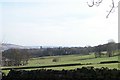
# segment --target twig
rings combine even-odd
[[[93,0],[91,6],[87,1],[87,5],[90,7],[93,7],[94,5],[99,6],[102,2],[104,0],[99,0],[95,2],[94,0]],[[108,18],[110,14],[115,7],[114,2],[114,0],[112,0],[112,6],[106,17],[107,18]]]
[[[99,0],[95,2],[94,0],[92,1],[92,5],[90,5],[87,1],[87,3],[89,7],[93,7],[94,5],[99,6],[102,2],[104,0]]]
[[[112,7],[106,17],[107,19],[114,8],[115,7],[114,4],[114,0],[112,0]]]

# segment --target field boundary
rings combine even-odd
[[[18,69],[28,69],[41,68],[45,68],[56,67],[60,67],[73,66],[83,65],[87,65],[100,64],[107,64],[116,63],[120,63],[119,61],[104,61],[106,62],[94,63],[90,63],[82,64],[80,63],[68,64],[54,65],[40,66],[32,66],[28,67],[30,66],[26,67],[17,67],[5,68],[1,68],[1,70],[5,70]]]

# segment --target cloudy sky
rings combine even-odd
[[[91,0],[38,0],[40,1],[34,0],[25,1],[21,0],[21,2],[13,0],[5,0],[0,2],[0,21],[1,23],[0,28],[0,32],[1,32],[0,36],[1,41],[5,43],[9,43],[27,46],[89,46],[87,45],[94,46],[100,44],[102,44],[107,43],[109,39],[113,39],[116,43],[118,40],[118,16],[117,7],[115,10],[109,17],[110,18],[106,19],[107,11],[109,11],[111,2],[108,1],[108,2],[104,0],[102,4],[98,7],[91,7],[93,8],[88,7],[87,2],[86,4],[87,1],[90,3]]]

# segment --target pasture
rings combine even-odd
[[[99,64],[100,62],[109,61],[118,61],[118,56],[108,57],[104,56],[100,58],[95,58],[94,54],[86,55],[82,55],[76,54],[78,55],[70,55],[54,56],[50,56],[35,58],[31,58],[28,63],[27,65],[23,66],[17,66],[18,67],[22,67],[37,66],[44,66],[57,65],[72,64],[79,64],[79,63],[83,65],[69,66],[53,67],[48,67],[43,69],[47,69],[60,70],[64,69],[67,70],[79,68],[84,67],[90,67],[92,66],[96,68],[107,67],[111,69],[115,68],[118,69],[119,69],[118,64],[120,63],[113,63]],[[7,73],[10,71],[8,70],[3,70],[3,72]],[[54,63],[53,59],[57,59],[56,63],[55,61]],[[33,70],[31,69],[25,69],[28,70]],[[14,68],[16,66],[11,66]],[[7,66],[6,68],[8,68]],[[36,69],[38,69],[37,67]]]
[[[30,59],[28,63],[30,63],[25,66],[41,66],[54,65],[69,64],[78,63],[85,64],[89,64],[90,63],[95,64],[106,61],[118,61],[118,56],[108,57],[95,58],[94,54],[89,54],[91,55],[68,55],[56,56],[52,56],[44,57],[34,58]],[[58,61],[54,62],[53,61],[54,58],[58,59]],[[95,66],[94,64],[93,66]],[[112,68],[111,66],[110,68]],[[104,65],[103,66],[104,68]],[[114,66],[113,67],[114,69]]]

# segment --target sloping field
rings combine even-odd
[[[30,60],[29,59],[29,64],[26,66],[40,66],[53,65],[68,64],[78,63],[85,64],[91,64],[89,63],[94,64],[95,64],[106,61],[118,61],[118,56],[110,57],[95,58],[93,54],[89,55],[82,55],[84,56],[78,55],[70,55],[58,56],[54,56],[44,57],[34,58]],[[58,59],[58,61],[54,62],[53,61],[54,58]],[[104,65],[103,63],[102,65]],[[118,66],[117,64],[116,66]]]

